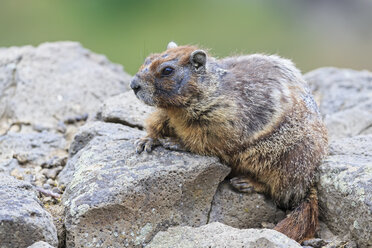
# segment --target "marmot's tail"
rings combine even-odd
[[[274,230],[278,231],[295,240],[300,243],[307,239],[313,238],[318,224],[318,204],[317,191],[315,187],[312,187],[307,198],[297,207],[283,220],[277,224]]]

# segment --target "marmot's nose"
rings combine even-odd
[[[135,76],[132,80],[130,84],[130,86],[133,90],[136,94],[140,89],[141,87],[138,81],[139,81],[137,77]]]

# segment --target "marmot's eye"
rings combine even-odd
[[[161,74],[164,76],[167,76],[173,73],[174,69],[170,67],[166,67],[162,70]]]

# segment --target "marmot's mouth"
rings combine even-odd
[[[134,89],[134,92],[137,98],[146,104],[150,106],[155,106],[155,104],[152,97],[147,94],[142,90],[138,89],[136,92]]]
[[[138,91],[139,93],[140,88],[133,88],[134,93],[137,95]]]

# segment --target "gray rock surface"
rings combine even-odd
[[[118,124],[100,122],[90,123],[91,135],[86,129],[82,131],[87,139],[83,139],[75,154],[70,160],[67,169],[73,171],[71,181],[68,185],[63,197],[66,218],[65,222],[67,234],[66,247],[84,247],[100,245],[104,247],[111,246],[141,246],[147,243],[159,231],[175,225],[186,225],[199,226],[206,223],[213,196],[217,189],[218,184],[229,172],[229,168],[219,163],[217,159],[188,153],[169,151],[161,147],[156,148],[151,154],[136,154],[133,142],[146,133],[142,131]]]
[[[40,242],[37,242],[28,247],[29,248],[52,248],[54,247],[49,244],[43,241],[38,241]]]
[[[67,186],[71,181],[75,172],[75,165],[79,156],[74,156],[94,139],[99,139],[102,137],[111,137],[114,139],[126,139],[127,137],[122,135],[124,131],[129,129],[122,129],[126,127],[119,124],[115,125],[111,125],[106,123],[100,122],[89,122],[81,127],[75,136],[71,144],[69,151],[69,160],[64,168],[58,176],[58,181],[62,184]],[[138,131],[137,129],[133,129],[134,133]]]
[[[367,71],[356,71],[348,69],[326,68],[322,68],[309,72],[304,76],[309,83],[317,101],[320,106],[320,110],[328,127],[329,135],[332,140],[337,138],[350,137],[362,134],[372,134],[372,73]]]
[[[2,248],[27,247],[37,241],[43,240],[55,246],[58,244],[56,228],[53,224],[51,215],[42,207],[41,203],[38,199],[36,193],[30,184],[16,179],[3,173],[0,173],[0,239]]]
[[[261,194],[256,193],[248,194],[234,191],[228,182],[222,182],[219,186],[213,200],[210,215],[209,222],[219,222],[233,227],[242,229],[247,228],[260,228],[267,223],[277,223],[285,217],[285,213],[277,208],[273,202],[268,198]]]
[[[79,126],[84,123],[88,116],[93,116],[106,98],[122,93],[127,90],[130,76],[123,71],[121,66],[110,63],[104,56],[95,54],[84,48],[77,42],[56,42],[54,43],[44,43],[37,47],[28,46],[8,48],[0,50],[0,170],[19,178],[31,182],[37,182],[41,187],[50,177],[53,181],[67,160],[67,149]]]
[[[52,164],[54,160],[67,157],[67,143],[64,138],[60,133],[51,132],[47,131],[39,132],[34,132],[26,133],[10,132],[6,135],[0,136],[0,171],[5,172],[18,178],[24,180],[31,182],[35,182],[37,180],[32,175],[36,174],[35,170],[41,170],[42,166],[52,167],[61,165],[56,163]]]
[[[342,237],[348,237],[357,242],[360,247],[372,246],[372,148],[372,135],[362,135],[349,138],[338,139],[330,143],[330,154],[322,165],[320,181],[318,189],[319,193],[320,212],[321,218],[334,233]]]
[[[164,232],[159,232],[147,247],[150,248],[192,248],[196,247],[203,248],[207,248],[211,247],[216,248],[223,248],[227,247],[232,248],[256,248],[260,247],[271,248],[301,248],[301,246],[295,241],[276,231],[267,229],[238,229],[216,222],[196,228],[184,226],[185,227],[173,227]]]
[[[95,113],[100,104],[107,98],[122,92],[128,89],[129,75],[123,72],[122,68],[109,62],[104,56],[95,54],[84,48],[79,43],[71,42],[56,42],[54,43],[44,43],[37,47],[14,47],[0,50],[0,134],[6,132],[12,124],[31,125],[41,128],[56,128],[59,122],[78,115]]]
[[[106,122],[121,123],[125,125],[133,127],[137,127],[143,129],[145,121],[149,114],[153,112],[154,108],[146,105],[138,100],[133,91],[129,91],[124,93],[107,99],[104,103],[97,115],[99,119],[100,119]]]

